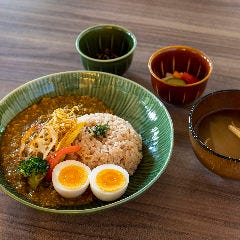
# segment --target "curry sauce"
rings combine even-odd
[[[66,95],[64,96],[59,96],[52,98],[43,98],[37,103],[27,108],[20,113],[8,124],[2,137],[0,148],[1,152],[0,159],[1,166],[6,179],[18,192],[35,203],[45,207],[55,207],[77,205],[86,204],[94,200],[94,198],[92,193],[89,188],[83,195],[74,199],[69,199],[61,197],[55,190],[51,182],[43,181],[36,190],[30,188],[26,180],[18,171],[18,166],[22,159],[21,158],[19,152],[22,137],[31,126],[32,124],[43,123],[48,120],[49,115],[57,108],[71,108],[75,106],[79,106],[76,114],[80,116],[91,113],[97,113],[101,112],[106,113],[112,113],[112,110],[107,107],[103,102],[94,97],[74,95]]]

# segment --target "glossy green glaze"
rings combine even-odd
[[[137,44],[136,38],[133,33],[126,29],[122,27],[114,25],[98,25],[89,28],[85,30],[80,33],[76,40],[76,48],[80,55],[80,59],[85,69],[89,70],[102,71],[116,74],[121,75],[127,71],[132,62],[133,54]],[[117,57],[110,59],[103,59],[98,57],[107,49],[110,50]]]
[[[118,200],[110,203],[99,201],[95,201],[91,204],[71,207],[53,208],[45,208],[37,205],[18,194],[8,183],[5,179],[2,172],[0,170],[0,189],[11,197],[20,202],[36,209],[54,213],[85,214],[94,213],[106,209],[117,206],[130,200],[140,195],[146,190],[158,179],[165,169],[171,156],[173,145],[173,127],[171,118],[167,110],[160,100],[150,92],[143,87],[128,79],[111,74],[99,72],[84,71],[78,72],[67,72],[54,74],[42,77],[29,82],[18,88],[0,101],[0,133],[6,126],[13,117],[25,108],[39,101],[43,96],[52,97],[57,95],[76,94],[94,96],[100,99],[113,110],[115,114],[130,122],[143,139],[143,158],[139,166],[134,175],[130,177],[130,184],[125,194]]]

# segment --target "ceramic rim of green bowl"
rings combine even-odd
[[[233,92],[231,91],[239,92],[240,94],[240,90],[236,89],[227,89],[223,90],[215,91],[204,96],[196,101],[192,106],[189,113],[189,130],[194,139],[198,142],[198,144],[204,148],[205,150],[214,155],[226,160],[236,162],[240,162],[240,158],[235,158],[223,155],[218,153],[205,145],[199,138],[193,127],[192,123],[192,119],[194,112],[194,111],[199,104],[206,99],[211,96],[219,94],[223,92]]]
[[[92,26],[82,31],[77,37],[75,43],[76,48],[79,54],[83,56],[85,58],[92,61],[104,63],[115,62],[123,59],[131,55],[134,51],[137,45],[137,40],[134,34],[129,30],[128,29],[118,25],[102,24],[100,25],[98,25]],[[98,28],[114,28],[119,30],[131,36],[131,37],[133,41],[133,45],[131,49],[125,54],[119,57],[114,58],[105,60],[101,59],[94,58],[90,57],[82,52],[79,47],[79,42],[82,36],[83,36],[87,33]]]
[[[115,207],[134,199],[139,196],[148,189],[158,180],[161,175],[165,170],[170,160],[172,154],[174,142],[174,132],[173,123],[170,115],[163,103],[152,93],[148,90],[139,84],[128,79],[120,76],[109,73],[102,72],[96,71],[82,70],[80,71],[70,71],[55,73],[43,76],[29,81],[12,91],[0,100],[0,105],[7,100],[7,98],[13,95],[18,91],[25,88],[29,85],[34,82],[41,81],[41,79],[57,76],[64,74],[85,73],[85,74],[89,73],[89,74],[93,73],[100,74],[105,76],[109,76],[116,77],[136,86],[142,90],[147,92],[151,96],[152,96],[155,101],[159,103],[164,110],[171,130],[170,135],[170,140],[171,140],[168,153],[163,166],[158,172],[155,177],[139,190],[129,196],[123,198],[119,200],[114,201],[98,207],[89,208],[81,209],[62,209],[43,207],[36,204],[29,202],[26,198],[26,200],[17,196],[13,193],[7,189],[0,182],[0,190],[13,199],[25,205],[38,210],[50,213],[63,214],[73,214],[86,215],[95,213]]]

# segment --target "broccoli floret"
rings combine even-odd
[[[28,182],[31,188],[36,189],[37,187],[46,175],[48,171],[49,167],[49,166],[48,162],[44,159],[36,157],[36,158],[33,157],[29,159],[21,161],[18,167],[19,173],[23,175],[24,177],[28,178]]]

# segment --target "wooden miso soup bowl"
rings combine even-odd
[[[187,46],[180,46],[169,46],[158,50],[153,53],[149,59],[148,66],[150,72],[152,85],[154,90],[162,100],[169,103],[179,105],[184,105],[189,104],[201,96],[206,87],[207,83],[212,71],[213,66],[212,62],[208,56],[204,53],[194,48]],[[198,78],[200,80],[196,83],[183,85],[171,84],[163,80],[167,73],[173,73],[175,70],[179,72],[186,72]]]
[[[240,113],[240,90],[221,90],[209,94],[203,97],[196,102],[192,107],[189,113],[189,135],[193,150],[196,156],[199,160],[206,168],[215,173],[223,177],[234,179],[240,179],[240,158],[234,158],[229,156],[225,156],[211,149],[202,142],[199,137],[197,129],[197,125],[202,118],[207,115],[214,112],[221,110],[238,110]],[[226,144],[231,144],[227,138],[226,140]],[[239,146],[239,152],[240,150],[240,144]]]

